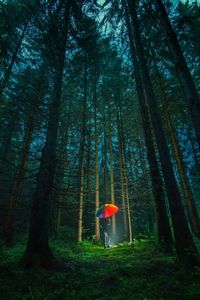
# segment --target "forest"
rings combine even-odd
[[[137,0],[0,0],[0,233],[0,300],[62,300],[75,299],[107,300],[200,299],[200,98],[200,1]]]

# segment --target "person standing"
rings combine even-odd
[[[102,219],[103,235],[103,242],[104,248],[110,248],[111,234],[111,220],[109,219]]]

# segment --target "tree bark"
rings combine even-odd
[[[36,115],[39,103],[39,99],[34,105],[34,108],[31,116],[29,120],[26,128],[25,133],[22,150],[20,154],[19,162],[15,176],[15,177],[12,184],[10,197],[9,202],[9,207],[7,211],[6,219],[5,224],[5,241],[7,246],[12,246],[14,241],[15,229],[15,210],[19,201],[25,173],[25,167],[30,146],[32,140],[32,136],[35,125],[35,123]]]
[[[80,152],[80,159],[79,164],[80,168],[79,185],[79,208],[78,227],[78,242],[81,242],[83,237],[83,195],[84,171],[84,165],[85,145],[86,125],[86,119],[87,99],[87,63],[85,60],[84,71],[84,95],[83,110],[82,129],[81,137]]]
[[[50,105],[49,117],[45,144],[43,148],[40,166],[37,178],[36,187],[32,201],[30,226],[27,247],[23,259],[24,265],[29,268],[38,265],[46,268],[54,266],[55,260],[49,246],[49,240],[48,242],[50,219],[51,207],[50,196],[54,181],[56,161],[57,135],[58,135],[59,115],[62,87],[62,83],[65,59],[65,55],[69,22],[70,10],[72,3],[71,1],[67,1],[63,7],[63,25],[60,29],[60,33],[62,37],[60,45],[56,45],[57,47],[55,52],[60,55],[56,56],[55,65],[55,73],[54,92],[52,101]]]
[[[152,132],[151,128],[151,124],[148,111],[146,104],[143,88],[139,64],[136,55],[136,51],[135,46],[133,41],[131,25],[128,16],[128,10],[126,13],[126,20],[129,38],[131,51],[131,55],[133,63],[134,69],[134,75],[135,79],[140,111],[141,115],[144,134],[146,148],[147,150],[147,154],[151,176],[152,185],[153,189],[153,193],[156,206],[157,227],[158,237],[158,242],[161,248],[167,252],[171,251],[173,242],[166,206],[162,179],[160,173],[155,151]]]
[[[109,141],[110,157],[110,182],[111,198],[111,203],[114,204],[115,204],[115,197],[114,180],[113,163],[113,151],[112,142],[112,138],[110,130],[109,131]],[[116,215],[112,216],[112,239],[115,239],[116,233]]]
[[[59,236],[59,232],[62,215],[62,214],[63,194],[64,196],[63,190],[65,187],[65,168],[67,161],[68,151],[67,153],[67,148],[69,136],[69,131],[70,117],[69,106],[67,107],[67,111],[64,115],[63,117],[64,119],[62,123],[61,121],[61,130],[60,128],[61,134],[61,140],[60,151],[58,151],[58,156],[59,154],[58,161],[59,161],[58,168],[60,174],[58,178],[59,178],[59,182],[58,189],[60,189],[57,195],[55,195],[56,199],[56,210],[53,229],[53,233],[56,240]]]
[[[51,267],[54,262],[53,256],[49,247],[48,239],[49,233],[49,226],[50,220],[49,220],[51,209],[51,204],[49,199],[50,193],[52,189],[54,178],[55,169],[56,153],[57,127],[58,129],[59,102],[61,94],[62,76],[62,72],[60,72],[60,75],[56,85],[56,93],[54,101],[51,103],[46,142],[42,152],[41,162],[39,171],[37,179],[36,189],[33,196],[31,212],[31,216],[28,243],[25,255],[25,267],[31,267],[37,265],[44,267]]]
[[[87,139],[87,148],[86,150],[87,154],[86,173],[86,192],[85,203],[84,207],[85,211],[84,215],[85,217],[84,222],[84,226],[87,232],[87,238],[91,238],[94,233],[93,229],[91,227],[92,222],[93,224],[94,214],[93,215],[94,206],[93,208],[94,203],[92,202],[91,189],[91,182],[92,166],[91,161],[92,163],[92,125],[91,108],[91,104],[89,99],[88,108],[88,110],[86,124],[88,124],[87,127],[87,135],[86,133]]]
[[[106,114],[105,109],[104,107],[103,126],[103,189],[104,201],[106,204],[108,197],[108,175],[107,158],[107,133]]]
[[[123,225],[124,237],[127,238],[128,232],[128,224],[127,213],[126,200],[125,187],[124,178],[123,161],[123,153],[122,138],[120,128],[120,123],[119,110],[117,113],[117,119],[118,135],[119,153],[120,171],[120,177],[121,193],[122,205],[122,209]]]
[[[187,209],[188,211],[189,219],[193,233],[199,238],[200,238],[200,221],[197,210],[195,204],[192,192],[190,185],[185,168],[185,167],[183,159],[177,138],[175,132],[170,114],[168,108],[166,96],[165,94],[161,76],[155,63],[154,61],[154,65],[158,79],[158,80],[160,95],[163,101],[165,117],[166,117],[167,129],[168,129],[169,135],[173,149],[174,154],[178,169],[182,187],[183,192]]]
[[[174,233],[176,249],[179,260],[186,264],[190,265],[194,265],[198,263],[197,255],[197,250],[195,245],[190,231],[188,225],[185,215],[180,195],[176,181],[169,153],[169,151],[160,115],[158,109],[157,103],[149,73],[142,43],[140,35],[136,9],[136,2],[134,1],[128,0],[128,2],[132,20],[134,40],[135,40],[136,50],[139,61],[141,73],[146,94],[153,127],[156,139],[165,183],[168,197],[169,205]]]
[[[95,206],[96,212],[99,208],[99,164],[98,147],[98,138],[97,119],[97,93],[96,88],[97,90],[96,83],[95,81],[94,92],[94,116],[95,134]],[[96,240],[99,241],[100,239],[100,222],[99,218],[95,218],[95,232]]]
[[[166,31],[168,40],[173,53],[173,57],[178,77],[182,87],[184,96],[188,103],[190,110],[192,122],[196,133],[198,143],[200,144],[200,99],[191,74],[181,48],[176,34],[171,24],[166,10],[162,0],[156,0],[157,5],[158,9],[158,13],[159,13]]]

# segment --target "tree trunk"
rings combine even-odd
[[[94,92],[94,114],[95,132],[95,206],[96,212],[99,208],[99,164],[98,147],[98,138],[97,119],[97,94],[96,88],[97,90],[96,83],[95,81]],[[96,240],[99,241],[100,239],[100,222],[99,218],[95,218],[95,232]]]
[[[59,161],[58,166],[58,171],[61,175],[57,175],[59,179],[59,183],[58,187],[59,191],[57,195],[55,195],[56,199],[56,210],[53,229],[53,233],[56,240],[59,236],[59,232],[62,215],[62,208],[61,208],[63,201],[63,197],[64,193],[63,191],[65,187],[65,168],[67,161],[67,155],[68,157],[67,149],[69,134],[70,114],[69,109],[69,105],[67,108],[67,112],[65,113],[63,117],[64,121],[62,122],[61,123],[61,130],[60,128],[61,134],[61,140],[60,151],[58,151],[58,156],[59,154],[58,161]]]
[[[191,117],[196,134],[198,142],[200,146],[200,102],[197,90],[190,72],[188,66],[178,41],[177,36],[170,22],[169,18],[162,0],[156,0],[157,5],[158,9],[158,13],[159,13],[166,31],[168,40],[173,53],[173,57],[177,72],[179,80],[181,84],[185,98],[187,101],[190,108]]]
[[[109,132],[109,141],[110,157],[110,181],[111,197],[111,203],[114,204],[115,204],[115,197],[114,180],[113,163],[113,154],[112,139],[111,132]],[[115,214],[112,218],[112,239],[115,239],[116,233],[116,218]]]
[[[119,123],[120,129],[119,127],[120,139],[120,150],[121,154],[122,174],[122,179],[124,192],[125,202],[125,206],[127,210],[127,222],[129,237],[129,241],[132,242],[133,238],[132,226],[131,213],[130,209],[129,190],[128,185],[127,166],[126,162],[125,145],[124,130],[122,113],[122,109],[120,97],[119,98]]]
[[[127,211],[126,202],[125,185],[124,178],[123,161],[123,153],[122,138],[120,128],[120,121],[119,112],[117,112],[118,137],[119,151],[120,172],[120,177],[121,193],[122,205],[122,209],[123,225],[124,237],[127,238],[128,232],[128,228]]]
[[[107,159],[107,137],[106,116],[105,107],[104,109],[104,113],[103,120],[104,118],[103,125],[103,158],[103,191],[104,201],[106,204],[108,197],[108,176]]]
[[[82,129],[81,137],[80,152],[80,160],[79,164],[80,168],[79,185],[79,209],[78,228],[78,242],[80,242],[82,241],[83,229],[83,194],[84,174],[84,165],[85,145],[86,125],[86,120],[87,100],[87,63],[85,60],[84,73],[84,95],[83,110]]]
[[[61,93],[62,77],[62,73],[60,70],[60,75],[57,82],[56,87],[56,91],[55,98],[51,104],[50,108],[50,112],[48,126],[47,136],[45,145],[42,151],[41,163],[37,179],[36,189],[33,196],[31,212],[31,217],[28,243],[25,255],[25,263],[26,267],[31,267],[35,265],[39,265],[43,267],[50,267],[54,262],[53,256],[49,247],[48,239],[49,233],[49,226],[50,220],[49,220],[51,209],[51,204],[49,199],[50,193],[52,189],[54,179],[56,156],[56,150],[57,132],[58,124],[59,106]]]
[[[166,187],[171,215],[177,253],[179,260],[190,265],[197,264],[197,250],[195,245],[190,231],[188,225],[185,215],[180,195],[176,181],[169,153],[169,151],[160,115],[158,109],[158,107],[152,84],[150,78],[143,47],[140,35],[136,9],[136,2],[134,1],[128,0],[132,21],[134,38],[135,42],[137,55],[139,60],[140,68],[145,90],[152,122],[153,127],[156,139],[165,183]]]
[[[129,195],[128,180],[126,166],[124,163],[124,177],[125,183],[126,197],[127,213],[128,220],[129,236],[129,242],[132,242],[133,240],[133,235],[132,224],[131,215],[130,202]]]
[[[128,184],[127,167],[126,161],[125,146],[124,129],[122,115],[122,109],[120,97],[119,98],[119,124],[120,128],[121,144],[121,150],[122,168],[122,172],[123,180],[125,195],[125,199],[127,211],[127,216],[129,237],[129,241],[132,242],[133,238],[132,224],[130,207],[129,192]]]
[[[157,227],[158,235],[158,243],[162,249],[168,252],[172,250],[173,241],[165,202],[165,198],[162,179],[160,173],[158,164],[156,156],[156,152],[154,146],[153,137],[149,115],[145,101],[145,97],[143,89],[142,81],[140,73],[139,64],[136,55],[136,51],[135,46],[133,41],[131,25],[128,16],[128,11],[126,15],[127,16],[126,20],[129,37],[131,52],[132,59],[134,68],[134,75],[135,79],[140,111],[141,115],[147,153],[151,177],[154,198],[156,206]]]
[[[141,232],[140,229],[141,219],[140,221],[140,216],[139,216],[141,212],[140,207],[140,201],[139,194],[136,188],[134,183],[136,179],[137,181],[138,175],[138,163],[136,159],[134,154],[134,159],[132,159],[132,155],[130,154],[134,153],[130,150],[128,152],[127,159],[128,157],[127,161],[129,166],[130,171],[131,183],[131,189],[133,190],[134,200],[134,204],[135,210],[134,214],[136,222],[135,223],[135,235]]]
[[[9,202],[9,206],[6,217],[5,226],[5,241],[7,246],[12,246],[14,240],[15,224],[15,210],[19,201],[25,173],[25,166],[29,152],[30,145],[32,140],[32,136],[35,124],[36,115],[38,107],[40,101],[36,101],[39,103],[34,103],[34,108],[31,116],[26,128],[25,133],[22,150],[20,154],[19,162],[15,176],[15,177],[12,184],[10,197]]]
[[[158,80],[160,95],[163,101],[164,106],[164,110],[167,124],[167,128],[169,133],[169,135],[173,149],[174,154],[178,169],[185,201],[188,212],[190,222],[193,233],[199,238],[200,238],[200,221],[197,210],[195,204],[192,192],[190,185],[185,168],[184,162],[183,159],[179,145],[172,122],[168,109],[167,101],[161,77],[155,62],[154,61],[154,65],[158,79]]]
[[[197,210],[195,204],[192,192],[188,178],[186,172],[184,163],[181,152],[174,130],[170,116],[168,111],[166,110],[165,112],[168,130],[173,148],[176,161],[179,172],[179,174],[184,195],[186,204],[188,210],[189,218],[192,230],[195,235],[199,238],[200,238],[200,221]]]
[[[79,185],[80,183],[79,190],[79,211],[78,228],[78,242],[82,242],[83,234],[83,197],[84,189],[83,191],[84,175],[84,167],[83,162],[81,162],[80,169],[80,176]],[[82,157],[82,154],[81,155]]]
[[[54,92],[52,101],[50,105],[49,119],[48,123],[46,141],[42,151],[41,163],[37,177],[36,188],[33,197],[32,202],[30,226],[27,248],[23,259],[26,267],[31,267],[38,265],[47,268],[52,266],[55,262],[55,260],[50,249],[48,240],[51,208],[50,196],[54,181],[56,158],[57,139],[59,120],[59,113],[62,88],[62,81],[64,68],[67,37],[71,3],[71,1],[67,1],[64,6],[63,26],[60,34],[62,35],[61,44],[56,46],[59,54],[55,63],[55,73]]]
[[[92,127],[91,108],[91,103],[88,104],[89,110],[87,116],[86,124],[87,123],[88,123],[87,130],[87,154],[86,173],[86,191],[85,204],[84,208],[85,210],[85,214],[84,225],[87,231],[87,238],[91,238],[94,233],[93,229],[90,224],[92,224],[94,219],[94,215],[93,211],[94,209],[92,201],[93,196],[91,196],[91,182],[92,166],[91,161],[92,163]]]

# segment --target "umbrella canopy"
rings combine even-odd
[[[119,209],[116,205],[112,204],[106,204],[99,207],[99,208],[96,213],[96,217],[101,218],[108,218],[112,216],[117,213]]]

